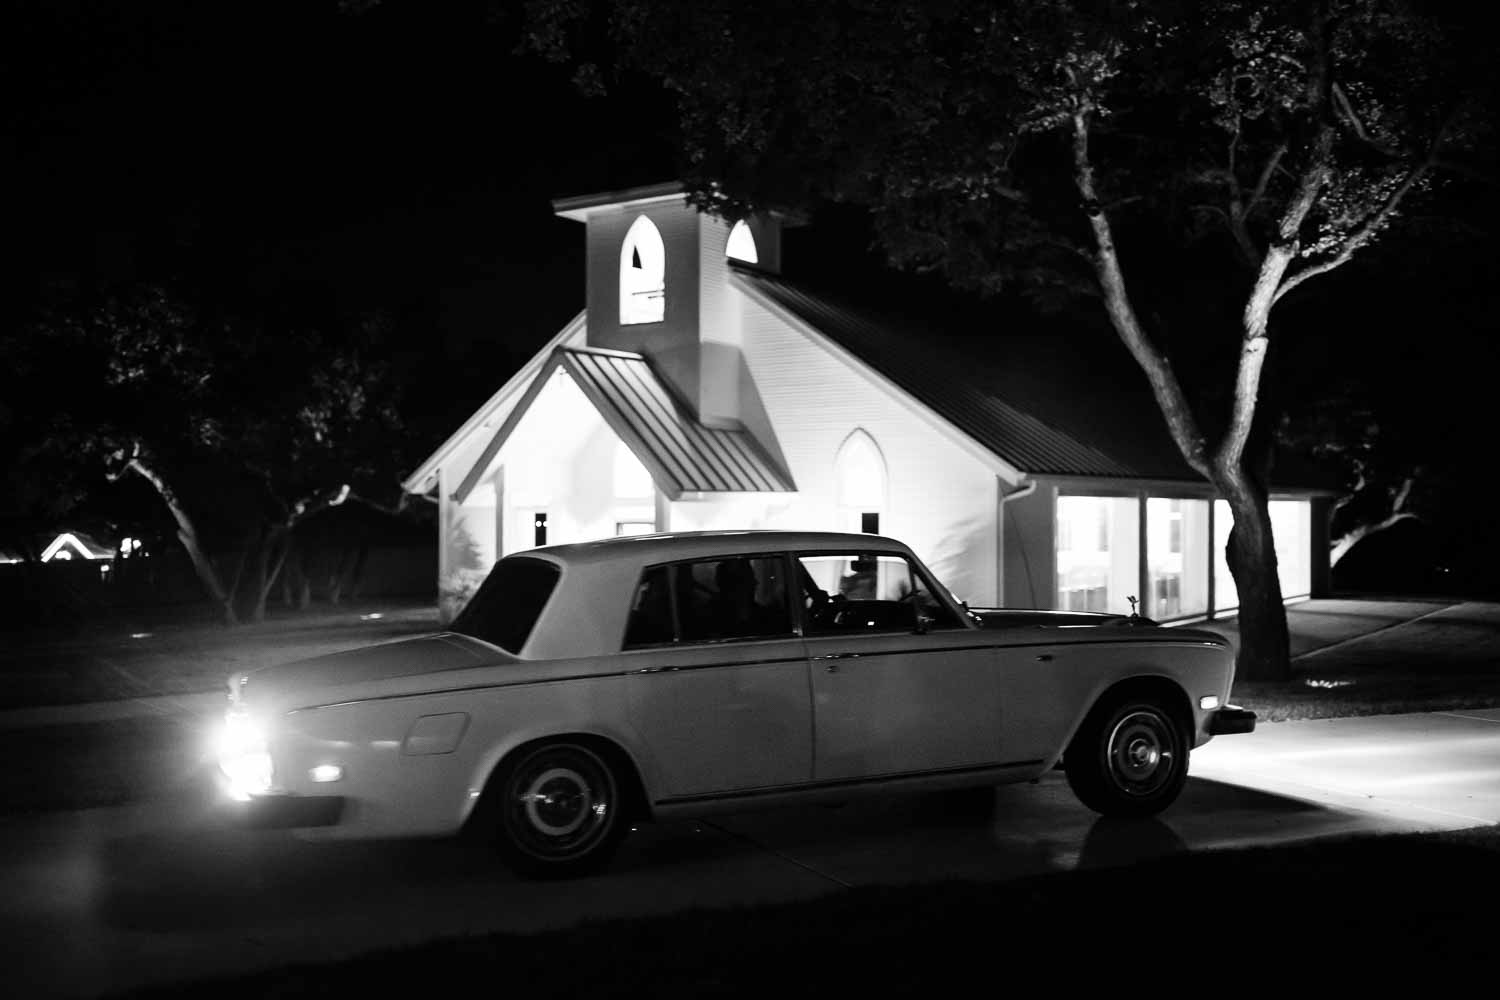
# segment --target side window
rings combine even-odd
[[[735,558],[703,561],[675,566],[676,605],[682,642],[780,636],[793,634],[783,559],[773,558]]]
[[[675,640],[671,603],[670,582],[670,567],[658,566],[645,571],[633,597],[625,638],[625,647],[631,647],[669,643]]]
[[[914,631],[920,618],[926,628],[956,627],[960,624],[950,609],[933,595],[928,584],[903,556],[837,552],[799,557],[800,593],[808,635],[856,631],[875,632]]]

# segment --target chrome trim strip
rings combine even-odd
[[[907,772],[894,772],[861,778],[818,781],[790,785],[764,786],[727,792],[665,798],[654,801],[654,805],[667,806],[743,798],[852,786],[912,778],[951,776],[1021,768],[1046,763],[1042,758],[1009,762]]]
[[[805,662],[804,656],[768,659],[642,668],[629,670],[472,685],[393,694],[377,695],[329,703],[302,706],[286,711],[287,715],[320,709],[341,707],[377,701],[423,697],[572,681],[613,678],[685,671]]]

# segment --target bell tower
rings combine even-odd
[[[680,182],[554,200],[556,215],[585,223],[586,261],[587,344],[592,347],[643,353],[704,425],[723,427],[744,426],[740,395],[743,369],[740,311],[728,280],[730,251],[742,265],[779,272],[781,243],[778,220],[756,217],[737,227],[688,205]]]

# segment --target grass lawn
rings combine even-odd
[[[1277,683],[1236,681],[1231,700],[1256,712],[1263,722],[1500,706],[1500,603],[1472,601],[1412,601],[1330,600],[1288,606],[1288,622],[1292,637],[1293,675],[1290,681]],[[1234,622],[1204,625],[1236,641]]]
[[[1493,903],[1500,890],[1500,828],[1486,827],[1457,833],[1368,836],[1290,846],[1187,854],[1121,868],[1054,874],[999,884],[961,882],[902,888],[858,888],[809,902],[585,924],[576,928],[525,936],[498,934],[449,940],[333,963],[132,994],[145,997],[307,997],[338,994],[421,995],[469,984],[528,998],[593,997],[960,996],[1017,991],[1032,996],[1043,981],[1066,995],[1083,983],[1109,982],[1133,994],[1300,988],[1314,982],[1390,985],[1391,976],[1421,975],[1439,990],[1459,972],[1492,966],[1496,926]]]
[[[0,647],[0,709],[193,693],[222,690],[229,674],[438,629],[435,602],[386,602],[359,602],[338,608],[318,607],[305,612],[275,611],[265,622],[228,627],[191,616],[159,612],[99,623],[71,633],[37,630],[11,635]]]

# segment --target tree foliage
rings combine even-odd
[[[298,523],[319,510],[357,498],[386,505],[396,496],[402,446],[395,384],[377,355],[387,331],[380,316],[366,317],[349,329],[326,329],[196,306],[164,285],[143,285],[96,294],[76,293],[54,304],[0,345],[13,365],[14,399],[26,399],[24,427],[17,426],[14,452],[69,468],[71,480],[86,489],[91,474],[146,482],[165,505],[206,589],[233,621],[241,604],[257,618]],[[214,563],[209,552],[230,548],[250,550],[253,570],[246,576],[243,559],[232,571]]]

